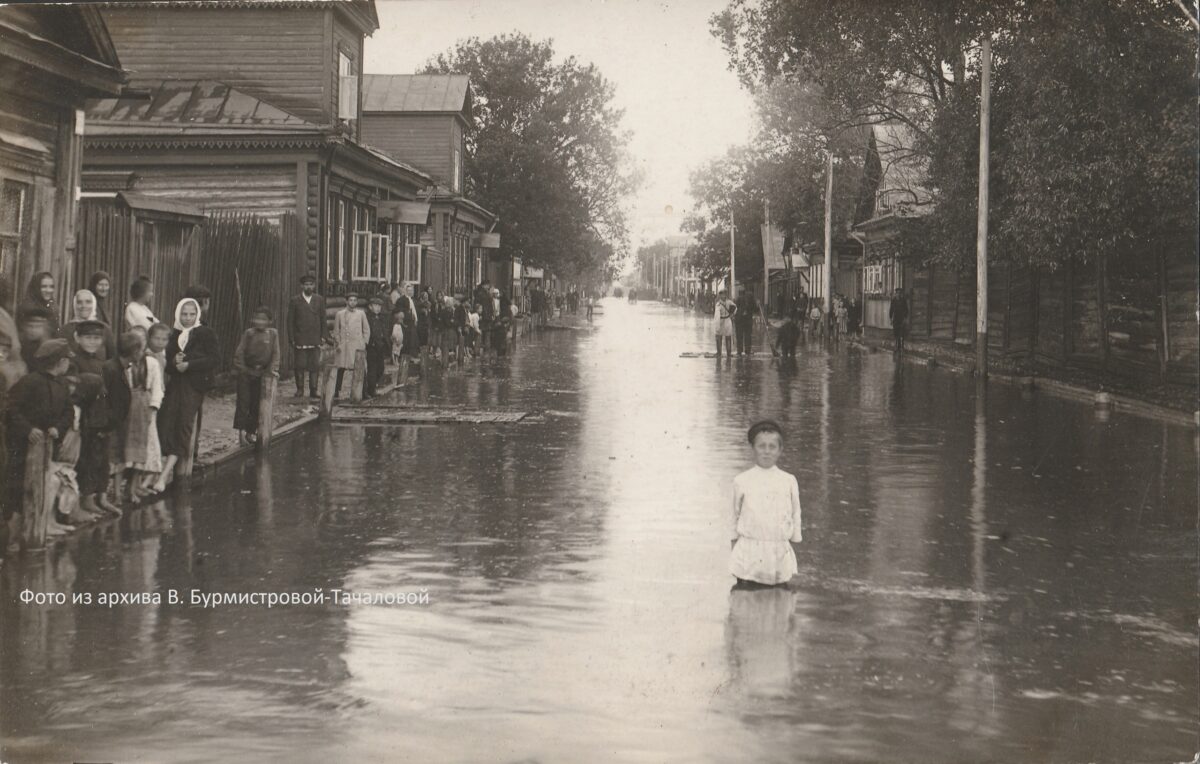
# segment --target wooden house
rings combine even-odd
[[[465,195],[464,163],[466,154],[465,135],[472,121],[472,93],[467,75],[396,75],[368,74],[363,79],[362,140],[396,159],[410,164],[432,177],[437,184],[430,198],[431,222],[424,262],[408,277],[450,292],[465,292],[485,277],[497,284],[520,280],[514,265],[498,255],[499,235],[490,233],[497,217]],[[502,277],[493,272],[502,264],[508,272]]]
[[[423,240],[428,240],[428,204],[417,200],[433,192],[432,176],[361,141],[363,39],[379,27],[373,0],[290,1],[286,0],[183,0],[169,3],[113,2],[99,4],[117,51],[126,63],[134,93],[89,102],[84,173],[85,192],[96,201],[121,193],[187,204],[203,213],[246,212],[279,221],[298,220],[303,244],[299,270],[316,273],[325,294],[339,295],[350,289],[372,291],[379,282],[404,279],[406,258],[417,258]]]
[[[34,6],[10,4],[0,8],[0,272],[18,293],[33,273],[46,269],[56,276],[61,304],[71,285],[65,282],[76,250],[74,232],[80,181],[81,140],[84,125],[83,106],[88,97],[113,96],[120,92],[124,80],[118,57],[99,10],[87,5]]]

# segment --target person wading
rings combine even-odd
[[[732,359],[733,318],[738,311],[738,307],[733,301],[728,299],[728,294],[726,290],[721,290],[714,307],[714,317],[716,321],[715,329],[717,357],[719,359],[721,355],[722,339],[724,340],[724,345],[727,357]]]

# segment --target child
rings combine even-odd
[[[824,338],[824,324],[822,319],[823,315],[820,298],[812,298],[810,302],[809,314],[808,315],[810,322],[810,330],[813,338],[820,340]]]
[[[393,364],[399,368],[403,352],[404,332],[401,317],[394,315],[393,320],[391,334],[391,353]]]
[[[796,478],[776,466],[782,450],[783,438],[781,427],[773,421],[765,420],[754,424],[749,430],[748,439],[754,451],[755,466],[737,475],[733,480],[732,547],[730,571],[736,578],[739,586],[758,584],[772,586],[786,583],[799,570],[791,543],[802,542],[801,509]]]
[[[126,330],[137,327],[146,328],[158,322],[149,306],[154,297],[154,290],[152,282],[148,278],[140,277],[133,282],[130,288],[130,301],[124,312],[124,319]]]
[[[365,314],[358,307],[358,295],[354,292],[346,294],[346,306],[337,312],[335,316],[333,336],[335,345],[335,358],[334,363],[337,369],[334,398],[339,397],[345,372],[354,370],[357,350],[365,350],[370,337],[370,326]]]
[[[364,398],[374,397],[379,383],[383,376],[386,359],[389,352],[391,339],[391,319],[383,310],[383,297],[374,296],[369,299],[367,317],[370,330],[366,348],[367,373],[364,385]]]
[[[163,323],[154,323],[147,331],[147,348],[146,353],[147,357],[158,361],[165,380],[166,367],[167,365],[166,350],[170,337],[170,327]]]
[[[75,324],[73,331],[77,349],[74,366],[82,381],[94,376],[98,384],[94,393],[89,395],[91,385],[80,384],[85,393],[79,396],[80,412],[80,454],[77,464],[77,475],[80,494],[80,509],[94,516],[102,516],[106,511],[117,516],[121,512],[107,497],[110,474],[109,469],[109,441],[113,426],[107,392],[102,382],[106,362],[105,345],[111,335],[106,325],[98,320],[84,320]]]
[[[280,353],[277,330],[270,326],[273,316],[268,306],[257,307],[251,317],[251,327],[245,331],[235,351],[233,364],[237,377],[237,393],[234,420],[234,428],[239,431],[239,438],[242,443],[256,442],[259,419],[263,377],[268,374],[277,378],[280,362]]]
[[[468,344],[471,349],[472,354],[478,355],[481,343],[482,335],[482,331],[480,325],[480,315],[483,307],[477,303],[472,305],[468,318],[468,324],[469,328],[468,337]]]
[[[69,400],[69,391],[62,378],[69,371],[71,354],[67,342],[61,339],[48,339],[39,344],[31,365],[32,371],[14,384],[7,394],[6,428],[7,470],[5,485],[4,521],[16,525],[12,530],[19,530],[19,525],[11,519],[22,512],[27,455],[30,447],[42,444],[46,438],[56,441],[72,427],[74,412]]]
[[[108,364],[105,370],[106,385],[115,414],[124,414],[117,422],[114,467],[127,477],[128,499],[136,506],[150,491],[144,486],[147,476],[157,476],[163,469],[161,448],[157,430],[157,413],[163,401],[164,390],[161,370],[157,362],[146,358],[143,336],[135,332],[127,332],[118,339],[118,358]]]

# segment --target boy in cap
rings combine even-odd
[[[369,323],[363,311],[358,308],[358,293],[351,292],[346,295],[346,306],[337,312],[334,323],[335,365],[337,369],[334,397],[339,395],[345,372],[354,369],[357,350],[365,350],[371,334]]]
[[[326,316],[326,304],[324,298],[315,292],[316,279],[311,273],[300,278],[301,293],[292,298],[288,307],[288,336],[293,348],[293,363],[298,397],[303,397],[305,373],[309,376],[309,397],[318,397],[318,380],[320,365],[320,344],[331,342]]]
[[[70,368],[71,353],[66,339],[49,339],[40,343],[32,359],[33,371],[18,381],[9,391],[6,415],[6,436],[7,457],[6,494],[3,514],[6,522],[22,511],[26,460],[29,447],[39,445],[47,438],[56,441],[71,428],[74,418],[67,385],[61,380]]]
[[[374,397],[377,386],[384,372],[387,357],[389,353],[392,330],[390,316],[383,311],[384,305],[383,300],[379,295],[369,298],[367,318],[369,327],[369,336],[366,347],[367,375],[364,384],[364,398]]]
[[[72,363],[74,372],[80,377],[81,383],[76,395],[76,402],[80,407],[80,456],[76,467],[81,499],[79,508],[92,515],[101,515],[106,511],[117,515],[121,512],[107,497],[109,482],[109,439],[115,425],[109,405],[107,390],[103,383],[108,327],[101,321],[89,319],[77,323],[74,328],[74,336],[78,349]],[[83,384],[93,377],[97,384]]]
[[[234,421],[234,428],[239,431],[239,439],[243,442],[256,442],[262,389],[262,379],[267,375],[278,376],[280,361],[278,333],[271,325],[273,317],[269,307],[261,304],[252,314],[250,327],[244,333],[235,352],[233,365],[237,375],[237,392]]]

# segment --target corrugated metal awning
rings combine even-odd
[[[378,201],[378,213],[379,217],[401,224],[427,225],[431,207],[429,203],[403,201],[387,201]]]
[[[197,223],[205,217],[203,210],[199,207],[187,203],[165,198],[125,191],[119,191],[116,196],[131,209],[193,219]]]

